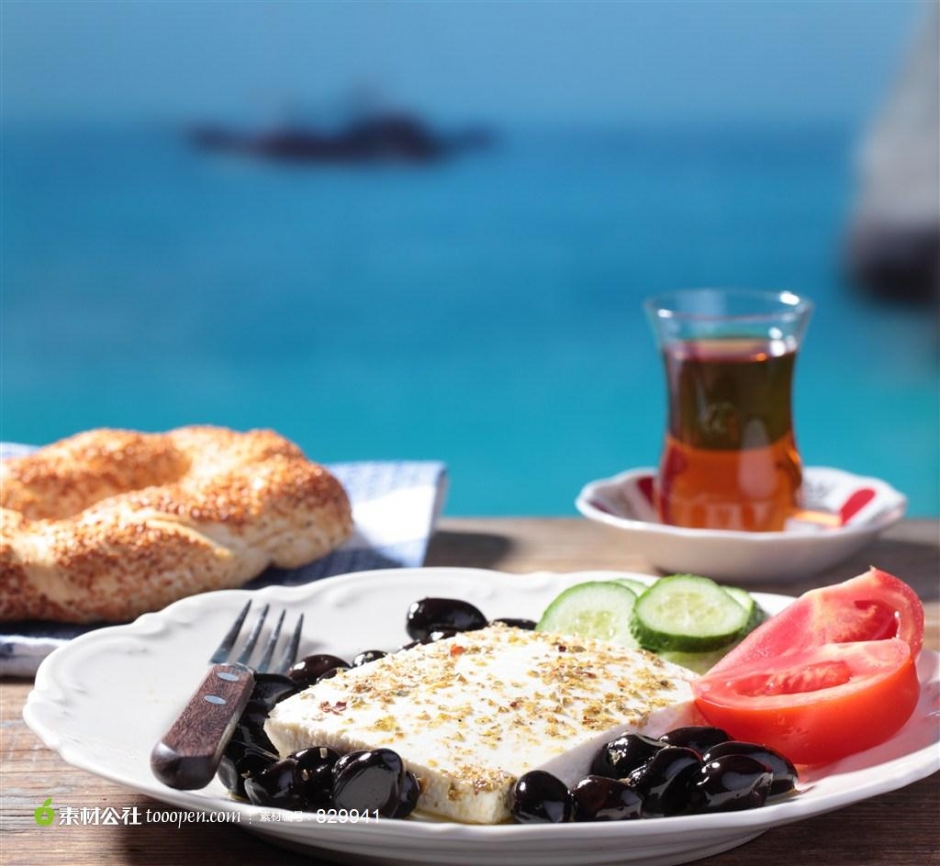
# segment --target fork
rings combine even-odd
[[[190,790],[204,787],[212,780],[220,764],[223,753],[252,694],[256,673],[266,673],[270,671],[286,612],[282,611],[266,643],[260,659],[254,669],[248,665],[262,631],[270,606],[265,604],[254,623],[240,654],[234,662],[228,662],[252,603],[249,599],[209,660],[212,666],[179,715],[152,751],[150,760],[152,772],[164,784],[180,790]],[[296,659],[303,625],[302,612],[274,671],[284,673]]]

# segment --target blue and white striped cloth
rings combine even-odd
[[[436,461],[382,462],[333,463],[329,468],[343,484],[351,499],[356,530],[353,536],[339,548],[316,562],[295,570],[269,569],[244,588],[252,589],[273,584],[292,585],[304,584],[326,576],[383,568],[417,567],[423,564],[429,540],[446,495],[447,479],[445,464]],[[59,646],[94,627],[36,621],[0,622],[0,676],[33,676],[43,658]],[[28,453],[32,447],[0,442],[0,459]]]

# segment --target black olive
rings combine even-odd
[[[335,807],[366,812],[377,811],[381,817],[391,817],[399,807],[405,772],[400,756],[392,750],[381,748],[376,750],[353,752],[340,758],[333,767],[332,801]]]
[[[334,677],[350,669],[348,665],[338,666],[328,669],[319,675],[316,680],[317,683]]]
[[[511,808],[512,815],[519,823],[564,823],[572,820],[573,810],[573,799],[566,785],[556,777],[545,771],[533,770],[521,776],[514,787]]]
[[[267,767],[260,772],[246,779],[244,787],[248,798],[254,805],[269,806],[294,810],[301,808],[301,802],[297,786],[297,761],[291,758],[285,758]]]
[[[245,720],[249,718],[254,720],[263,727],[264,721],[266,720],[271,708],[265,701],[251,698],[247,703],[242,715],[240,719]]]
[[[629,782],[643,798],[643,816],[674,815],[688,808],[691,787],[702,762],[698,753],[691,749],[682,747],[666,746],[660,750],[645,764],[629,775]]]
[[[227,749],[220,763],[218,775],[224,786],[230,791],[240,797],[247,797],[245,790],[245,780],[259,773],[278,761],[278,755],[250,746],[242,746],[234,756],[235,750]]]
[[[590,769],[590,774],[616,779],[625,778],[648,761],[666,745],[658,740],[643,735],[630,733],[623,735],[607,743],[596,755]]]
[[[707,763],[721,757],[729,755],[745,755],[755,759],[769,768],[774,776],[768,795],[768,799],[788,794],[794,790],[798,777],[797,769],[786,757],[767,747],[756,744],[732,740],[727,742],[721,743],[710,749],[703,757],[703,762]]]
[[[217,771],[218,777],[226,789],[240,797],[244,797],[244,781],[238,772],[236,760],[224,753]]]
[[[296,681],[286,675],[267,673],[255,673],[254,678],[254,685],[251,696],[251,700],[256,706],[262,705],[268,709],[273,708],[278,702],[299,692],[301,688]]]
[[[768,766],[749,756],[737,754],[731,754],[716,758],[703,765],[697,772],[688,798],[692,810],[705,812],[732,811],[756,808],[763,806],[772,783],[773,775]]]
[[[301,686],[309,686],[315,684],[322,674],[329,670],[337,667],[346,668],[350,667],[349,663],[335,655],[327,654],[315,654],[306,657],[292,666],[288,672],[288,676]]]
[[[402,645],[401,649],[406,650],[411,649],[417,646],[429,644],[456,636],[458,632],[451,630],[435,630],[425,637],[421,639],[413,640]]]
[[[497,618],[491,622],[494,623],[500,623],[508,626],[526,630],[534,630],[537,624],[535,620],[520,618]]]
[[[352,662],[353,667],[358,667],[372,662],[387,656],[386,652],[379,650],[366,650],[356,655]]]
[[[463,600],[443,598],[426,598],[413,603],[409,608],[406,621],[406,630],[411,639],[422,640],[435,631],[445,631],[464,632],[483,628],[487,626],[488,622],[481,612],[473,605]]]
[[[416,777],[412,772],[406,770],[403,780],[398,804],[395,810],[390,817],[398,819],[406,817],[412,813],[416,807],[420,796],[420,786]]]
[[[267,708],[262,704],[249,702],[249,706],[240,718],[229,745],[236,753],[239,748],[251,746],[268,752],[277,753],[277,750],[264,731],[264,724],[267,719]]]
[[[247,743],[235,738],[238,733],[238,728],[236,727],[235,734],[226,746],[223,755],[223,760],[227,758],[230,762],[235,763],[243,757],[247,750],[251,747]]]
[[[638,792],[624,781],[596,775],[590,775],[577,783],[571,792],[574,803],[574,822],[619,820],[640,818],[642,811],[642,799]]]
[[[340,756],[334,749],[320,746],[302,750],[290,755],[297,762],[296,785],[298,793],[302,801],[302,808],[309,810],[326,809],[332,805],[331,795],[333,776],[333,768]]]
[[[341,773],[345,767],[355,760],[357,760],[360,755],[364,754],[364,750],[360,750],[342,754],[340,756],[334,764],[333,769],[333,780],[335,780],[339,773]]]
[[[663,735],[660,740],[668,745],[689,748],[702,755],[715,745],[731,740],[731,736],[722,729],[710,726],[688,726],[675,729]]]

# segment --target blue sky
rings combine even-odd
[[[293,100],[317,104],[358,83],[380,88],[397,100],[446,119],[614,121],[861,120],[880,100],[926,12],[922,2],[385,2],[131,2],[58,2],[3,0],[3,109],[5,120],[80,118],[244,116]]]

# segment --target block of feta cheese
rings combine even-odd
[[[631,730],[657,735],[687,722],[691,704],[690,683],[694,675],[651,654],[598,641],[534,632],[499,624],[393,654],[320,682],[274,707],[264,728],[282,755],[315,745],[325,745],[342,752],[383,747],[395,750],[422,783],[419,811],[456,821],[487,824],[508,821],[512,787],[519,776],[533,769],[548,770],[570,785],[586,774],[596,751],[608,740]]]

